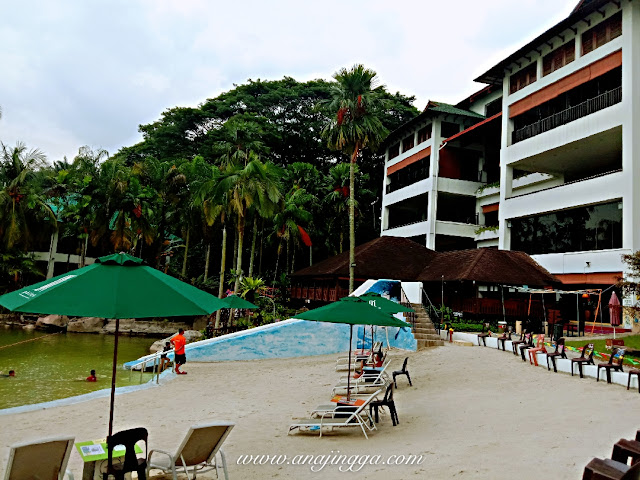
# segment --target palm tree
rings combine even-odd
[[[198,204],[197,198],[202,185],[207,182],[211,175],[211,166],[199,155],[189,162],[182,163],[179,169],[185,178],[185,188],[182,189],[182,200],[177,210],[186,235],[182,272],[182,276],[186,277],[187,273],[188,255],[191,236],[193,231],[201,231],[201,228],[196,228],[202,226],[204,217],[201,209],[197,208]]]
[[[212,226],[219,219],[222,227],[222,240],[221,263],[219,281],[219,290],[218,295],[221,299],[224,292],[224,280],[226,269],[226,253],[227,235],[226,222],[231,213],[230,191],[221,191],[219,185],[221,174],[219,168],[214,166],[211,171],[211,177],[206,181],[201,184],[196,199],[196,205],[202,207],[204,218],[208,226]],[[219,309],[216,313],[215,327],[220,328],[221,313]]]
[[[376,148],[387,132],[379,116],[384,102],[381,96],[384,87],[377,86],[377,74],[372,70],[366,68],[362,65],[355,65],[350,69],[342,68],[333,77],[336,81],[331,90],[331,98],[327,103],[327,108],[335,115],[326,126],[322,133],[327,140],[329,147],[349,154],[351,162],[349,188],[349,224],[350,248],[349,291],[352,292],[354,288],[355,262],[355,206],[354,167],[361,150],[367,148]]]
[[[293,252],[298,242],[297,239],[301,237],[304,231],[301,224],[307,225],[311,220],[312,214],[306,209],[316,201],[315,197],[309,194],[302,188],[294,187],[291,191],[286,194],[284,200],[282,209],[274,218],[274,227],[277,235],[280,239],[277,258],[275,275],[276,277],[283,239],[287,244],[286,268],[287,275],[289,272],[289,260],[290,246],[293,240]],[[292,258],[292,265],[294,263]]]
[[[237,237],[238,241],[236,269],[237,273],[235,282],[234,291],[237,292],[242,278],[242,257],[246,219],[250,208],[255,207],[262,211],[272,210],[279,201],[281,196],[279,182],[281,175],[277,167],[261,162],[255,153],[249,152],[246,166],[231,164],[224,170],[217,188],[219,198],[226,192],[228,193],[231,207],[237,218]]]
[[[12,149],[1,142],[0,147],[0,193],[0,234],[4,239],[5,247],[9,249],[20,243],[26,251],[32,240],[32,232],[38,230],[39,222],[47,222],[57,228],[56,216],[46,201],[41,188],[35,184],[34,179],[38,171],[45,166],[45,155],[38,149],[28,150],[24,143],[19,142]]]
[[[328,192],[323,199],[324,204],[332,214],[328,220],[329,229],[337,225],[339,232],[338,250],[334,249],[334,254],[343,253],[344,222],[345,214],[348,210],[349,202],[349,189],[348,187],[351,167],[349,163],[340,163],[330,168],[325,184],[325,187]],[[327,240],[327,246],[331,249],[332,247]]]

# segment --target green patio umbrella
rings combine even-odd
[[[240,309],[255,309],[259,307],[239,296],[234,294],[235,295],[229,295],[221,300],[226,304],[225,308]]]
[[[358,297],[369,302],[369,304],[380,309],[381,310],[386,313],[393,314],[403,312],[415,312],[414,310],[401,304],[383,297],[380,294],[372,292],[368,292]],[[372,327],[372,346],[373,344],[373,325]],[[364,345],[364,330],[363,332],[363,347]],[[387,344],[389,343],[387,337]]]
[[[379,294],[372,292],[368,292],[358,297],[367,301],[373,306],[378,308],[382,310],[383,312],[392,314],[396,313],[405,312],[414,312],[414,310],[401,304],[385,298]]]
[[[216,297],[143,264],[143,260],[124,253],[120,253],[98,258],[94,264],[79,269],[1,296],[0,305],[12,311],[32,313],[95,317],[116,319],[109,427],[109,436],[112,434],[118,342],[119,318],[143,318],[210,314],[222,308],[227,308],[226,304]]]
[[[370,325],[404,327],[411,327],[408,323],[402,321],[372,306],[366,301],[358,297],[345,297],[340,300],[324,306],[295,315],[294,318],[303,320],[324,322],[349,324],[350,328],[349,351],[348,370],[350,373],[353,330],[353,325]],[[347,383],[347,397],[350,398],[350,379],[351,375],[349,372]]]

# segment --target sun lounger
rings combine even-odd
[[[380,390],[375,391],[377,392],[362,394],[351,394],[351,400],[354,405],[347,405],[346,403],[334,402],[327,404],[319,405],[311,412],[310,416],[313,418],[319,417],[326,413],[331,412],[337,413],[339,417],[356,410],[362,403],[369,403],[373,400],[377,400],[376,396]],[[362,413],[366,415],[366,412]]]
[[[194,477],[199,473],[215,470],[217,475],[219,466],[215,457],[220,453],[222,467],[226,480],[228,480],[226,458],[221,447],[235,424],[231,422],[214,422],[194,426],[190,428],[181,444],[174,454],[161,450],[150,450],[148,457],[147,478],[149,478],[149,470],[158,469],[164,472],[172,472],[173,480],[177,480],[177,469],[183,470],[189,479],[189,466]]]
[[[39,442],[14,445],[10,449],[8,462],[6,466],[4,480],[29,480],[33,479],[46,480],[63,480],[66,475],[69,479],[73,480],[73,476],[70,471],[66,471],[67,466],[74,442],[74,438],[59,438],[47,439]]]
[[[348,386],[354,393],[366,392],[372,389],[385,388],[391,380],[386,372],[386,370],[391,361],[390,360],[380,369],[366,370],[366,368],[358,378],[351,378],[349,382],[347,381],[347,377],[342,377],[339,383],[333,387],[332,392],[334,395],[338,393],[346,393]]]
[[[372,422],[367,413],[368,405],[383,390],[379,389],[371,395],[360,405],[355,407],[349,405],[343,406],[338,404],[335,408],[328,410],[318,410],[314,412],[315,418],[295,419],[289,428],[288,435],[295,429],[313,431],[318,430],[321,438],[323,428],[360,427],[364,435],[368,440],[367,430],[372,431],[376,429],[375,423]]]
[[[382,342],[375,342],[372,349],[369,351],[360,350],[353,353],[351,357],[351,370],[355,369],[358,364],[363,361],[367,364],[374,364],[374,354],[381,355],[383,359],[386,357],[386,352],[382,354]],[[344,371],[349,369],[349,356],[345,357],[339,357],[336,361],[336,371]]]

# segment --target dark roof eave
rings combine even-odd
[[[612,0],[597,0],[576,11],[575,10],[566,18],[543,33],[475,79],[476,82],[497,85],[501,83],[504,77],[504,68],[533,50],[546,40],[554,37],[559,33],[567,29],[583,17],[592,13]]]
[[[445,116],[449,115],[458,116],[463,116],[480,120],[484,119],[484,116],[473,112],[469,112],[465,115],[464,111],[458,112],[446,112],[433,109],[426,109],[415,117],[391,132],[383,141],[380,146],[381,150],[388,147],[390,143],[401,137],[400,133],[409,129],[427,118],[433,117],[441,115]]]

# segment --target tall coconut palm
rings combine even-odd
[[[280,188],[280,180],[281,174],[277,167],[262,162],[255,153],[249,152],[246,166],[231,163],[223,172],[219,183],[217,187],[219,195],[228,192],[231,207],[236,216],[237,222],[236,226],[238,240],[236,270],[237,272],[234,289],[237,293],[242,276],[242,257],[246,219],[250,208],[258,207],[263,210],[273,208],[279,201],[281,197]]]
[[[46,201],[41,188],[33,181],[38,170],[44,167],[46,157],[39,149],[28,150],[24,143],[18,142],[15,147],[11,148],[0,142],[0,235],[4,240],[5,247],[9,249],[19,244],[26,250],[32,241],[32,232],[38,229],[39,222],[47,222],[56,228],[56,216]]]
[[[219,290],[218,295],[221,299],[224,292],[224,279],[226,271],[227,243],[227,230],[226,226],[228,219],[232,212],[229,191],[223,191],[219,186],[221,175],[219,168],[214,166],[211,171],[211,177],[200,185],[199,191],[196,200],[196,206],[201,206],[205,221],[208,226],[212,226],[216,221],[220,221],[222,228],[221,263],[219,281]],[[216,313],[215,327],[220,328],[221,313],[219,309]]]
[[[349,69],[344,68],[338,71],[333,77],[336,81],[331,90],[331,99],[326,103],[328,110],[335,115],[324,128],[322,134],[326,138],[329,147],[349,154],[351,162],[349,188],[349,228],[350,248],[349,291],[352,292],[354,288],[355,264],[355,204],[354,167],[361,150],[367,148],[375,149],[387,133],[380,117],[384,101],[382,97],[383,87],[377,85],[377,74],[372,70],[366,68],[362,65],[356,65]]]

